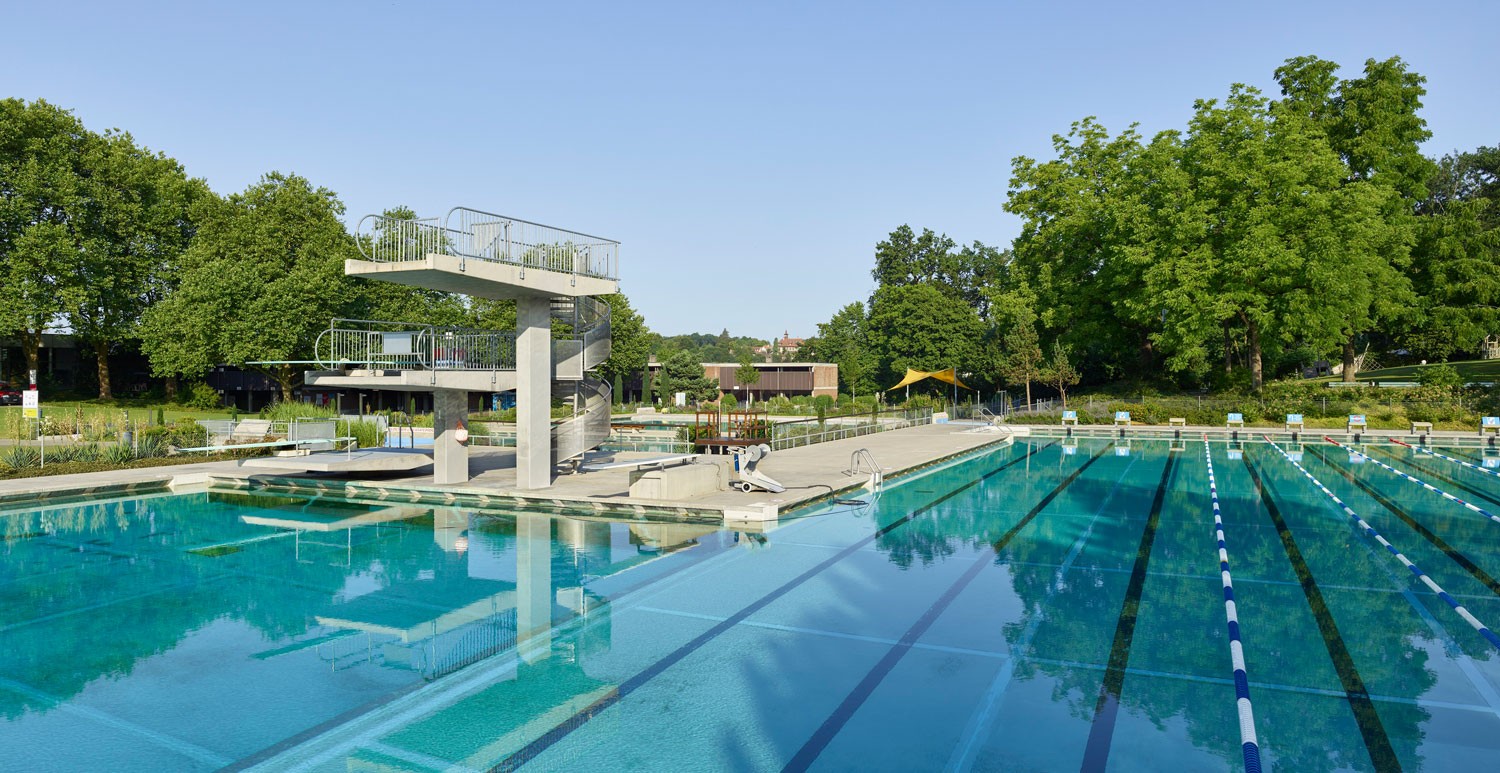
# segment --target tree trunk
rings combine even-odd
[[[175,402],[178,396],[180,385],[178,377],[175,375],[165,378],[165,391],[166,397],[169,402]]]
[[[1026,402],[1028,410],[1032,404],[1031,390],[1030,387],[1031,383],[1029,379],[1026,382]]]
[[[29,330],[21,330],[22,347],[28,371],[35,372],[40,376],[40,369],[39,364],[42,335],[40,329],[34,333]]]
[[[1246,328],[1246,337],[1252,381],[1252,389],[1257,392],[1261,390],[1263,383],[1263,378],[1261,348],[1258,326],[1254,321],[1242,315]]]
[[[1223,353],[1224,372],[1228,374],[1232,373],[1233,365],[1233,341],[1231,332],[1227,321],[1224,326]]]
[[[1351,333],[1348,339],[1344,341],[1343,346],[1342,363],[1343,367],[1342,372],[1342,381],[1346,383],[1354,383],[1356,379],[1355,366],[1356,351],[1354,340],[1354,335]]]
[[[92,344],[97,360],[97,368],[99,384],[98,396],[100,400],[107,400],[112,399],[112,391],[110,381],[110,373],[108,356],[109,352],[109,343],[102,341],[97,341]]]
[[[289,366],[281,366],[276,373],[276,377],[280,390],[280,398],[282,402],[292,402],[294,399],[293,391],[296,385],[296,372]]]

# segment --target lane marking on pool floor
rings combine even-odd
[[[1013,678],[1018,660],[1025,656],[1011,656],[1001,667],[983,696],[978,707],[966,725],[944,770],[951,771],[968,770],[977,751],[982,733],[988,729],[993,717]],[[1047,604],[1064,585],[1066,575],[1087,544],[1097,522],[1120,489],[1138,457],[1133,457],[1122,471],[1081,534],[1074,542],[1063,562],[1054,569],[1054,582],[1049,584],[1039,606]],[[1044,619],[1038,614],[1030,616],[1020,636],[1010,646],[1011,653],[1025,653]],[[1021,562],[1008,562],[1007,567]]]
[[[1220,569],[1236,699],[1236,706],[1242,743],[1242,756],[1247,773],[1259,773],[1261,769],[1259,743],[1255,727],[1253,709],[1249,693],[1249,680],[1238,618],[1227,545],[1210,446],[1205,436],[1204,441],[1205,459]]]
[[[1490,628],[1480,621],[1427,574],[1401,552],[1322,483],[1268,437],[1263,436],[1268,444],[1277,451],[1330,499],[1364,531],[1381,545],[1425,585],[1431,589],[1461,617],[1495,648],[1500,651],[1500,638]]]
[[[1327,455],[1318,450],[1312,450],[1313,455],[1334,471],[1404,523],[1487,588],[1496,596],[1500,596],[1500,583],[1467,556],[1420,522],[1404,508],[1384,495],[1370,484],[1329,459]]]
[[[106,712],[51,695],[22,682],[0,677],[0,689],[24,696],[33,700],[48,704],[50,709],[69,715],[89,720],[145,740],[159,747],[204,764],[220,767],[230,764],[232,759],[191,742],[138,724]]]
[[[490,657],[483,668],[478,663],[425,685],[417,685],[360,706],[232,764],[227,770],[310,770],[362,747],[408,724],[458,702],[513,673],[519,660],[541,654],[547,647],[525,646]],[[668,586],[682,583],[692,577],[712,570],[712,564],[738,561],[747,552],[719,550],[662,578]],[[626,599],[610,601],[616,613],[630,610],[663,592],[662,582],[633,586]],[[1028,448],[1024,455],[1006,462],[982,477],[987,478],[1057,443],[1053,441],[1039,445],[1025,444],[1009,448]],[[553,631],[555,641],[592,629],[588,620],[577,618]],[[940,465],[916,474],[915,478],[985,457],[984,453]],[[800,525],[816,521],[796,521],[780,531],[794,530]],[[877,533],[860,543],[873,541]],[[933,507],[947,497],[927,505]],[[575,717],[567,722],[583,723]]]
[[[1343,691],[1358,726],[1367,751],[1376,770],[1399,769],[1399,761],[1370,695],[1354,663],[1353,658],[1321,591],[1278,505],[1268,491],[1249,455],[1244,455],[1242,459],[1261,504],[1277,530],[1285,553],[1297,577]]]
[[[608,694],[568,718],[492,767],[492,771],[512,771],[532,760],[579,728],[723,633],[866,545],[895,530],[1006,469],[1029,459],[1041,451],[1056,445],[1058,440],[1043,445],[1031,446],[1026,453],[906,514],[873,533],[856,541],[839,553],[826,559],[764,595],[718,624],[705,631],[622,682]]]
[[[923,614],[886,653],[804,743],[783,768],[784,771],[802,771],[808,769],[892,670],[945,610],[991,562],[977,560]],[[1070,474],[991,545],[996,556],[1049,504],[1075,481],[1113,445],[1112,440]]]
[[[1101,681],[1080,770],[1093,772],[1105,770],[1118,717],[1120,699],[1133,641],[1134,633],[1154,542],[1171,477],[1176,467],[1176,452],[1169,452],[1143,531],[1119,616],[1104,677]]]

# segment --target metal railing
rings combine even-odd
[[[583,379],[574,386],[566,388],[566,394],[574,399],[574,415],[552,426],[552,451],[554,465],[578,457],[607,440],[611,433],[610,415],[611,387],[603,382],[592,379]]]
[[[408,323],[369,320],[333,319],[329,329],[320,334],[315,343],[314,358],[320,367],[331,369],[346,367],[400,370],[514,370],[516,361],[515,332],[432,326],[413,326]]]
[[[379,262],[393,262],[425,259],[428,254],[448,252],[449,248],[444,229],[437,218],[403,219],[392,218],[382,215],[367,215],[359,221],[356,229],[359,251],[369,260]]]
[[[770,444],[774,451],[855,437],[859,437],[880,432],[932,423],[932,409],[920,409],[882,411],[872,414],[856,414],[839,417],[830,417],[821,422],[817,419],[777,423],[773,425]]]
[[[463,260],[474,259],[613,280],[618,279],[618,241],[464,207],[454,207],[440,223],[434,218],[402,220],[381,215],[367,215],[358,222],[356,242],[362,255],[370,261],[391,262],[420,260],[433,253],[457,255]]]
[[[464,257],[608,279],[618,279],[617,264],[619,243],[613,240],[531,222],[508,216],[455,206],[444,219],[444,228],[452,244],[453,253]]]

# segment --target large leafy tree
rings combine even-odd
[[[343,274],[343,262],[358,255],[354,242],[339,219],[344,210],[334,193],[293,174],[270,173],[244,191],[200,208],[198,235],[184,255],[179,287],[146,313],[142,328],[143,348],[158,375],[202,373],[216,364],[283,363],[260,366],[277,382],[283,400],[291,400],[305,367],[297,362],[312,359],[314,342],[333,317],[350,316],[359,300],[355,284]]]
[[[643,317],[632,308],[626,296],[622,292],[602,297],[611,307],[611,355],[600,367],[600,372],[605,379],[618,379],[622,382],[646,370],[650,353],[650,332]]]
[[[1155,337],[1160,313],[1134,313],[1143,304],[1151,306],[1145,287],[1141,254],[1128,252],[1144,222],[1132,189],[1132,172],[1145,149],[1133,127],[1114,137],[1092,117],[1074,124],[1068,135],[1052,138],[1057,159],[1041,162],[1024,156],[1014,159],[1006,210],[1023,218],[1022,231],[1013,244],[1012,282],[1025,283],[1034,299],[1039,324],[1045,329],[1055,331],[1078,349],[1099,352],[1104,369],[1111,374],[1140,375],[1151,372],[1158,358]]]
[[[7,269],[0,276],[0,329],[19,334],[29,369],[37,367],[42,330],[63,321],[90,345],[97,356],[100,398],[112,397],[108,357],[111,346],[133,335],[140,311],[161,295],[193,230],[188,214],[195,200],[208,194],[203,182],[188,179],[176,161],[138,147],[128,134],[111,131],[100,134],[87,130],[74,115],[49,103],[0,100],[0,255]]]
[[[1368,184],[1346,184],[1346,167],[1312,124],[1282,104],[1272,105],[1254,89],[1236,85],[1224,102],[1199,101],[1183,150],[1183,164],[1191,180],[1196,209],[1204,218],[1204,255],[1181,254],[1178,259],[1195,261],[1202,293],[1188,291],[1163,298],[1164,314],[1197,321],[1201,329],[1220,324],[1239,325],[1245,338],[1254,389],[1263,383],[1263,358],[1267,347],[1300,343],[1316,350],[1328,350],[1347,338],[1349,321],[1367,312],[1388,262],[1376,247],[1385,236],[1381,213],[1385,191]]]
[[[1366,227],[1365,249],[1373,253],[1360,259],[1366,279],[1345,292],[1342,350],[1343,379],[1355,381],[1356,338],[1381,322],[1393,322],[1417,303],[1406,273],[1410,249],[1415,237],[1414,211],[1427,194],[1427,183],[1433,172],[1433,163],[1421,153],[1419,144],[1432,136],[1419,112],[1425,92],[1425,77],[1409,71],[1402,59],[1367,60],[1362,76],[1341,81],[1337,77],[1338,64],[1310,56],[1290,59],[1275,72],[1283,95],[1279,120],[1305,119],[1313,124],[1344,164],[1344,184],[1374,186],[1386,194],[1379,201],[1379,219]]]
[[[983,334],[983,326],[975,309],[963,303],[955,303],[949,295],[931,283],[914,284],[880,288],[876,293],[870,309],[866,338],[879,366],[880,381],[894,384],[907,369],[935,370],[953,367],[961,371],[971,368],[976,359],[977,343]]]
[[[1000,251],[976,241],[970,245],[958,249],[956,242],[945,234],[937,234],[927,228],[917,235],[909,225],[902,225],[877,245],[872,277],[879,288],[929,284],[983,312],[987,300],[984,289],[996,276],[1005,257]]]
[[[1428,359],[1445,359],[1454,353],[1475,351],[1485,336],[1500,333],[1500,148],[1481,148],[1469,153],[1451,154],[1442,159],[1431,183],[1431,194],[1421,205],[1416,223],[1417,242],[1413,250],[1411,279],[1420,301],[1422,315],[1400,338],[1407,347]]]
[[[851,395],[868,394],[878,388],[874,380],[878,362],[867,336],[868,321],[863,303],[855,302],[847,305],[834,314],[830,321],[818,324],[818,335],[807,341],[804,349],[798,353],[804,361],[823,361],[837,364],[843,388]]]

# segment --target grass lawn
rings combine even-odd
[[[156,405],[138,404],[110,405],[93,402],[54,402],[42,401],[43,414],[59,418],[73,418],[81,408],[83,417],[86,421],[96,417],[112,421],[118,419],[123,411],[133,420],[144,421],[154,421],[156,414]],[[194,419],[228,419],[230,413],[226,410],[204,411],[171,404],[163,404],[165,422],[171,423],[183,418]],[[18,405],[0,407],[0,416],[6,416],[13,411],[19,417],[21,409]]]
[[[1362,381],[1377,379],[1384,380],[1407,380],[1416,381],[1418,372],[1439,364],[1446,364],[1452,367],[1467,381],[1500,381],[1500,359],[1434,363],[1425,366],[1415,365],[1378,369],[1373,371],[1363,371],[1357,374],[1357,378]]]

